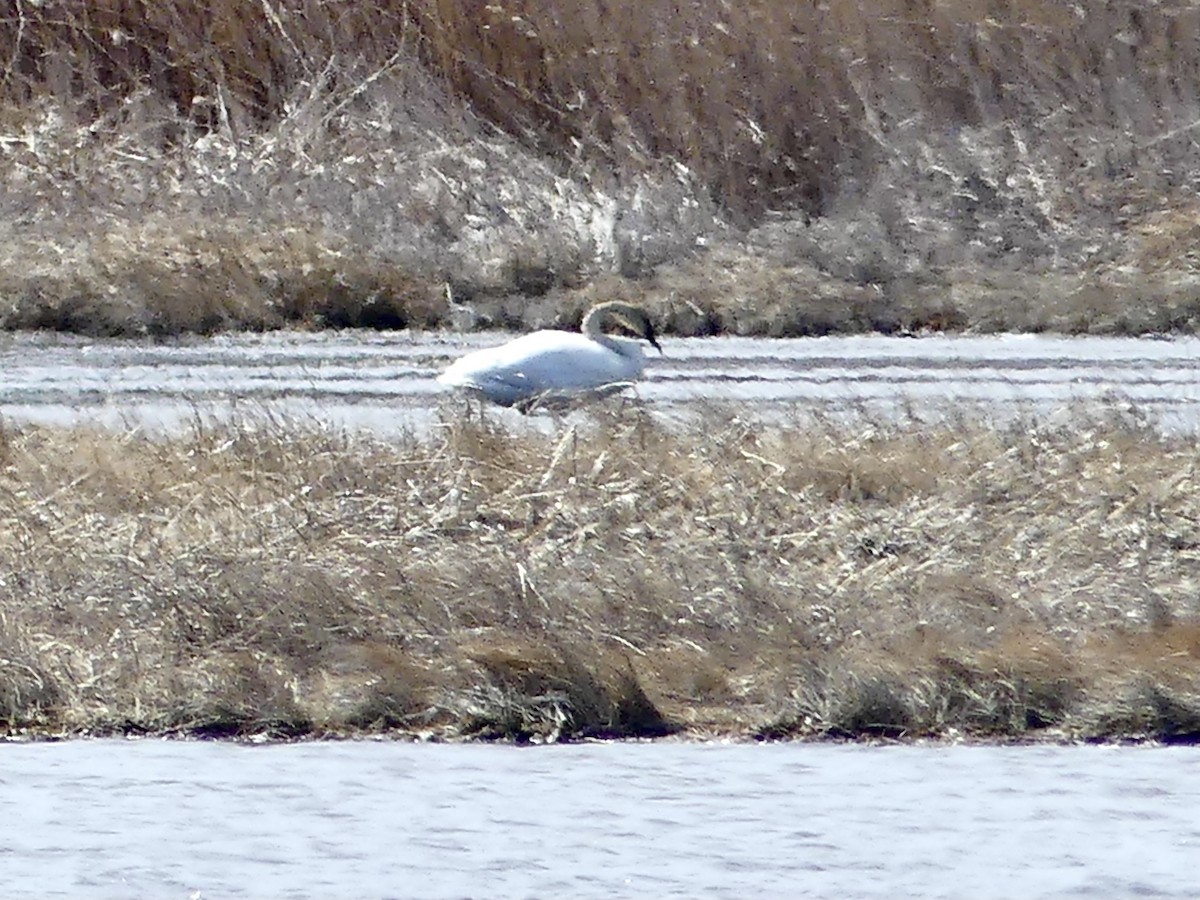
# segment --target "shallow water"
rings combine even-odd
[[[926,421],[979,413],[1000,418],[1023,414],[1052,419],[1133,409],[1170,431],[1200,431],[1200,338],[1165,340],[1026,336],[894,338],[859,336],[789,340],[729,338],[664,340],[664,356],[653,355],[637,394],[655,414],[678,417],[709,405],[752,406],[755,417],[787,417],[815,412],[836,417],[907,417]],[[173,342],[99,341],[64,335],[7,335],[0,337],[0,414],[11,420],[68,423],[83,421],[170,430],[199,417],[269,414],[385,433],[428,428],[442,409],[461,407],[433,378],[457,354],[505,340],[504,334],[448,335],[426,333],[346,331],[310,334],[297,332],[193,338]],[[517,414],[499,410],[494,414],[515,425],[527,422]]]
[[[744,897],[751,891],[766,897],[956,898],[1196,897],[1195,864],[1200,858],[1200,756],[1185,748],[1018,747],[655,744],[596,744],[528,749],[363,742],[260,747],[144,740],[0,746],[0,866],[7,896],[107,898],[414,897]]]

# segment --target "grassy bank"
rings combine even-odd
[[[452,419],[430,437],[386,441],[255,422],[197,428],[177,438],[8,425],[0,444],[0,722],[10,734],[154,733],[291,736],[385,731],[515,739],[618,735],[1060,738],[1195,740],[1200,734],[1200,614],[1195,591],[1200,549],[1195,439],[1162,439],[1131,421],[1084,422],[1060,430],[961,423],[920,432],[882,425],[849,432],[819,419],[776,428],[713,420],[668,432],[635,411],[601,411],[550,439]]]
[[[1128,333],[1195,330],[1200,304],[1195,232],[1200,13],[1183,3],[933,2],[910,0],[794,4],[587,0],[560,3],[393,0],[165,0],[17,0],[0,18],[0,328],[45,327],[105,335],[169,334],[283,326],[520,327],[570,323],[596,294],[645,301],[665,332],[787,334],[930,328]]]

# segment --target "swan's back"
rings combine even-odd
[[[505,405],[518,404],[544,394],[568,394],[596,390],[612,384],[634,380],[641,375],[646,363],[638,341],[612,337],[594,340],[577,333],[553,330],[544,330],[525,335],[503,345],[474,352],[459,359],[437,378],[443,384],[479,391],[492,401]]]

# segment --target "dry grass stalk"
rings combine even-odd
[[[385,441],[249,419],[163,440],[96,430],[6,426],[0,483],[0,716],[7,731],[46,734],[124,731],[296,735],[377,730],[546,740],[593,734],[883,735],[1196,739],[1200,703],[1196,449],[1193,439],[1162,439],[1128,422],[1081,422],[1068,430],[963,423],[918,433],[885,424],[853,432],[819,421],[772,428],[712,420],[675,432],[627,409],[596,412],[570,442],[451,419],[431,437]]]

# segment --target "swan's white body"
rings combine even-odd
[[[525,335],[500,346],[477,351],[460,358],[437,378],[440,383],[469,390],[501,405],[524,407],[543,400],[558,401],[588,394],[602,394],[617,390],[640,377],[644,369],[645,361],[640,340],[605,335],[601,330],[603,317],[611,317],[644,337],[658,348],[649,319],[639,308],[616,302],[595,306],[584,319],[582,334],[557,330],[542,330]]]

